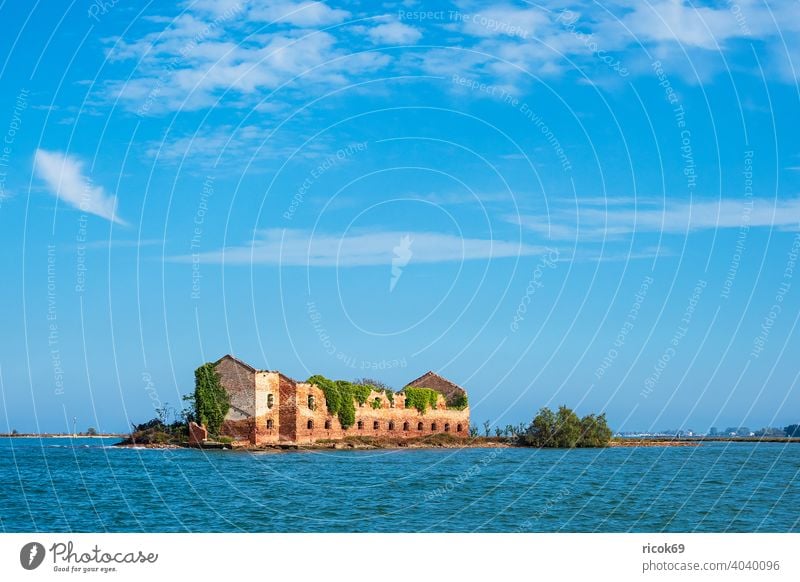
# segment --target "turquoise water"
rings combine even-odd
[[[518,531],[615,532],[637,531],[776,532],[800,531],[800,444],[715,443],[693,448],[620,448],[601,450],[453,449],[260,453],[221,451],[119,449],[100,439],[5,439],[0,439],[0,527],[2,531],[228,532],[249,531],[272,532],[514,532]]]

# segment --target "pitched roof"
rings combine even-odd
[[[222,360],[229,359],[251,372],[273,372],[270,370],[262,370],[258,369],[235,357],[230,354],[225,355],[214,362],[215,365],[222,361]],[[285,379],[291,382],[296,383],[297,381],[279,371],[273,371],[275,372]]]
[[[219,363],[225,359],[229,359],[252,372],[256,372],[257,371],[254,367],[235,357],[229,354],[227,354],[220,358],[214,363],[215,365]]]
[[[463,388],[432,371],[429,371],[416,379],[408,383],[407,386],[430,388],[442,394],[447,402],[451,403],[456,396],[464,395],[467,393]]]

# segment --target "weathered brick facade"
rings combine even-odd
[[[315,385],[295,381],[278,372],[259,370],[227,354],[215,363],[223,385],[231,396],[231,408],[223,423],[222,434],[250,444],[293,443],[304,444],[326,439],[341,439],[347,436],[360,436],[410,438],[439,433],[449,433],[455,436],[467,436],[469,428],[469,407],[459,410],[447,408],[447,400],[463,389],[431,372],[415,380],[413,385],[430,388],[440,392],[436,408],[428,410],[423,414],[414,408],[405,408],[405,395],[396,392],[393,404],[384,392],[372,391],[365,405],[355,404],[355,424],[344,430],[337,416],[329,415],[323,390]],[[377,398],[381,403],[381,408],[373,408],[371,404]]]

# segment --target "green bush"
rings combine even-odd
[[[613,433],[606,423],[605,413],[598,416],[591,414],[581,419],[570,409],[565,406],[561,406],[556,414],[548,408],[542,408],[525,431],[521,432],[517,438],[520,445],[549,448],[602,447],[607,446]]]
[[[435,410],[439,393],[429,388],[407,386],[403,391],[406,397],[406,408],[412,407],[417,409],[421,414],[425,413],[428,407]]]

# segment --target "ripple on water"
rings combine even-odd
[[[109,449],[106,442],[67,443],[34,439],[12,443],[0,438],[0,524],[7,531],[575,531],[798,531],[800,445],[766,444],[714,444],[696,448],[577,450],[481,449],[453,450],[340,451],[281,453],[243,453],[226,451]]]

